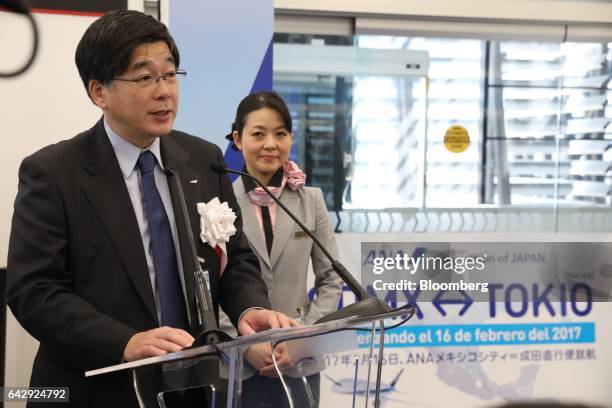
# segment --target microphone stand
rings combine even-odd
[[[214,313],[210,293],[209,273],[208,270],[203,270],[197,257],[195,241],[191,227],[185,198],[179,174],[172,167],[166,167],[165,171],[175,182],[177,189],[181,208],[183,215],[195,268],[194,274],[195,282],[195,293],[198,316],[198,320],[202,331],[196,338],[192,346],[212,345],[233,339],[226,332],[219,330]]]
[[[386,313],[392,310],[387,304],[376,297],[369,294],[365,289],[339,261],[334,258],[318,239],[263,183],[248,173],[228,168],[224,163],[213,163],[210,167],[211,170],[219,174],[231,173],[247,177],[252,180],[259,186],[289,215],[323,252],[325,256],[329,259],[334,270],[357,297],[358,302],[331,313],[319,319],[315,323],[320,323],[342,319],[350,317],[356,317],[371,316]]]

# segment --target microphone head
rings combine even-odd
[[[213,163],[209,166],[212,171],[216,173],[223,174],[227,173],[227,168],[225,164],[224,163],[216,162],[218,163]]]
[[[165,172],[166,176],[168,176],[172,177],[176,175],[176,171],[172,167],[168,166],[166,166],[164,170],[164,174]]]

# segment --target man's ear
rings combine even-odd
[[[97,80],[90,80],[88,86],[88,92],[90,97],[94,104],[102,109],[106,109],[108,107],[107,94],[107,87],[103,86],[101,82]]]

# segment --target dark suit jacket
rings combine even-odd
[[[69,386],[71,401],[86,401],[83,406],[130,406],[136,404],[130,375],[114,374],[84,379],[84,371],[120,363],[125,346],[133,334],[159,326],[144,250],[136,218],[120,168],[101,121],[92,128],[71,139],[47,147],[24,159],[19,170],[19,182],[9,246],[7,301],[17,319],[41,344],[32,371],[31,386]],[[259,274],[258,263],[242,233],[240,213],[228,176],[215,174],[209,170],[210,163],[223,161],[219,147],[196,137],[175,131],[161,138],[161,152],[165,167],[172,167],[180,174],[190,214],[191,228],[197,240],[198,256],[204,258],[210,273],[212,297],[216,311],[220,302],[234,324],[244,310],[250,307],[269,307],[266,287]],[[238,215],[236,226],[238,230],[228,244],[228,264],[223,276],[219,276],[219,262],[212,248],[199,240],[199,219],[196,202],[207,202],[216,196],[228,203]],[[175,185],[169,182],[182,255],[182,262],[192,319],[196,316],[193,286],[193,263]]]

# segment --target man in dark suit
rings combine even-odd
[[[235,223],[237,230],[227,244],[227,265],[222,270],[219,256],[210,245],[198,240],[197,251],[210,273],[210,289],[216,313],[220,303],[242,334],[295,324],[282,314],[268,310],[267,290],[258,272],[258,263],[242,233],[239,209],[228,178],[209,171],[209,164],[223,160],[219,148],[201,139],[172,130],[178,103],[179,52],[165,26],[148,15],[132,11],[118,11],[107,14],[90,25],[76,49],[76,64],[91,101],[103,111],[103,117],[95,126],[71,139],[44,148],[22,161],[10,240],[8,262],[8,304],[20,323],[41,343],[32,370],[31,386],[69,386],[72,406],[137,406],[129,374],[114,374],[84,379],[87,370],[181,350],[191,345],[199,329],[194,297],[193,257],[189,256],[188,227],[196,237],[201,234],[196,204],[216,197],[229,204],[238,217]],[[170,167],[179,174],[186,197],[191,226],[184,225],[176,184],[165,174]]]

